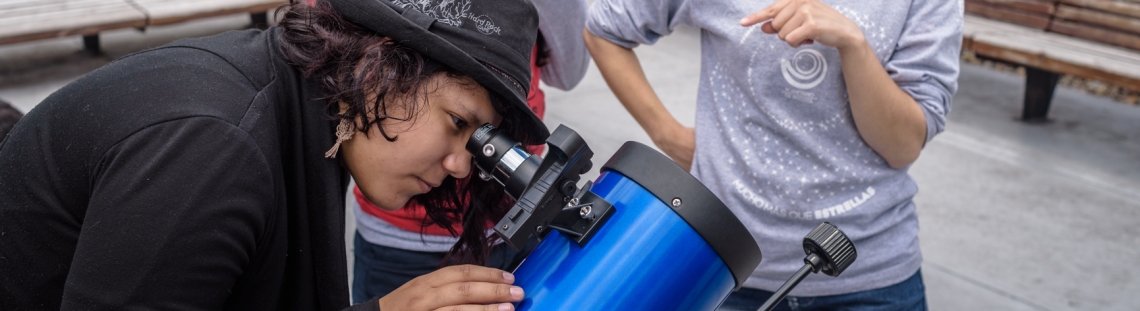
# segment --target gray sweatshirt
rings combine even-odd
[[[769,5],[775,1],[685,0],[597,0],[591,7],[586,26],[591,33],[628,48],[653,43],[682,23],[701,29],[702,65],[695,122],[696,144],[692,173],[728,205],[747,227],[765,255],[762,262],[745,283],[746,287],[774,291],[803,264],[802,238],[820,222],[832,222],[855,242],[859,257],[839,278],[811,274],[791,294],[799,296],[835,295],[885,287],[899,282],[916,273],[921,263],[915,207],[912,200],[918,188],[905,169],[894,170],[862,140],[854,124],[837,50],[817,43],[794,48],[755,27],[741,27],[737,20]],[[932,0],[886,1],[823,0],[859,25],[890,77],[923,108],[927,125],[927,141],[943,130],[952,95],[956,91],[963,11],[961,1]]]

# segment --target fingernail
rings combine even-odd
[[[510,290],[510,292],[513,298],[517,299],[521,299],[523,297],[524,293],[523,289],[521,287],[517,286],[512,286]]]
[[[740,24],[744,24],[749,20],[747,19],[749,18],[745,17],[740,20],[739,21]]]
[[[515,279],[515,278],[513,275],[513,274],[507,272],[503,272],[503,279],[509,283],[513,283]]]
[[[498,310],[503,311],[510,311],[513,309],[513,305],[508,303],[504,303],[499,305]]]

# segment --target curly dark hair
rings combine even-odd
[[[463,79],[466,75],[389,38],[353,24],[344,19],[325,1],[318,1],[314,7],[301,2],[285,5],[278,12],[284,14],[278,25],[283,29],[280,39],[280,51],[289,63],[297,68],[309,79],[316,81],[325,94],[328,103],[326,109],[330,120],[347,119],[355,122],[358,130],[368,133],[372,126],[377,126],[386,140],[395,141],[399,136],[385,131],[380,122],[387,120],[415,122],[414,118],[424,106],[426,95],[433,90],[425,90],[431,77],[440,74]],[[459,236],[459,241],[446,256],[443,264],[484,263],[497,236],[486,234],[487,223],[496,221],[505,215],[510,200],[499,183],[473,178],[458,179],[448,176],[441,185],[430,192],[411,198],[424,206],[429,220],[424,225],[436,224]],[[494,92],[488,92],[497,111],[506,119],[518,113],[507,110]],[[458,233],[451,225],[457,222],[462,223],[463,233]],[[390,110],[400,111],[402,115],[389,115]],[[341,112],[341,103],[345,103],[347,110]],[[514,129],[503,129],[514,134]]]

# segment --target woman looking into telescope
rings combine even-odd
[[[334,310],[349,307],[346,260],[343,240],[345,195],[350,175],[370,201],[387,208],[400,208],[414,195],[426,206],[471,206],[463,218],[480,230],[484,221],[502,216],[503,190],[493,182],[474,180],[459,190],[456,180],[471,173],[471,156],[463,146],[481,123],[493,123],[524,143],[541,143],[549,133],[524,103],[530,81],[529,58],[538,26],[534,7],[526,0],[442,2],[425,12],[403,0],[334,0],[287,6],[281,25],[265,30],[236,31],[201,39],[181,40],[156,49],[128,55],[65,86],[33,109],[0,146],[0,287],[0,305],[16,310],[170,308],[193,310],[254,309]],[[468,265],[446,268],[417,279],[387,295],[352,307],[363,310],[431,310],[448,307],[455,310],[509,310],[524,295],[508,272]],[[486,239],[466,241],[463,251],[480,252],[492,243]],[[440,222],[459,220],[458,211],[448,211]],[[469,203],[460,199],[459,193],[473,193]]]
[[[456,253],[454,248],[460,239],[470,239],[485,236],[498,219],[491,220],[483,230],[465,231],[456,224],[451,227],[441,226],[429,216],[429,211],[444,212],[447,208],[426,209],[414,200],[398,210],[390,210],[373,205],[358,189],[353,189],[357,200],[350,207],[355,216],[356,228],[353,251],[354,255],[352,297],[355,303],[388,293],[410,280],[446,265],[481,262],[486,266],[508,270],[524,256],[507,243],[501,243],[487,250],[488,254]],[[553,87],[568,91],[582,80],[589,64],[589,56],[582,37],[587,5],[586,0],[532,0],[539,15],[539,38],[531,55],[532,81],[527,101],[532,110],[541,118],[545,109],[545,95],[539,84],[540,80]],[[527,152],[541,155],[544,144],[527,146]]]

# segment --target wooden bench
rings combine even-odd
[[[267,25],[267,12],[288,2],[287,0],[129,0],[138,6],[148,17],[148,26],[166,25],[196,19],[224,15],[243,13],[250,13],[254,26]]]
[[[286,0],[5,0],[0,2],[0,44],[5,44],[76,35],[83,36],[84,48],[89,51],[98,53],[100,49],[98,33],[102,31],[125,28],[145,29],[146,27],[170,24],[201,18],[240,13],[250,13],[254,26],[263,26],[268,24],[267,11],[288,2]]]
[[[146,16],[126,1],[120,0],[7,0],[0,3],[0,44],[5,44],[76,35],[84,36],[85,48],[98,50],[98,33],[105,30],[124,28],[141,28],[146,26]]]
[[[1140,92],[1140,0],[967,0],[962,50],[975,53],[977,57],[1026,66],[1026,86],[1021,120],[1029,122],[1048,121],[1047,115],[1057,82],[1062,74],[1102,81]]]

